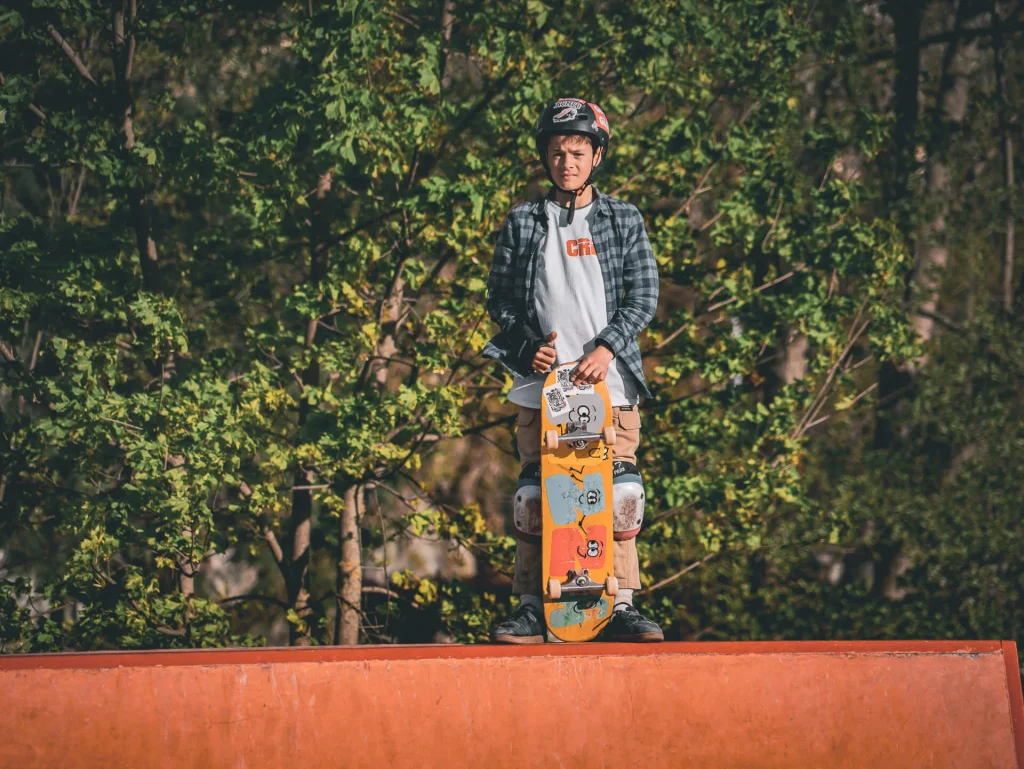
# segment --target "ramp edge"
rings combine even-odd
[[[1016,644],[1012,641],[1003,641],[1002,645],[1007,675],[1007,686],[1011,719],[1018,769],[1024,769],[1024,692],[1022,692],[1021,673]]]
[[[349,647],[239,647],[207,649],[113,651],[0,655],[0,670],[57,669],[170,666],[237,665],[261,665],[285,662],[351,662],[381,660],[460,659],[540,657],[702,655],[821,654],[928,654],[965,655],[1002,654],[1006,661],[1011,698],[1014,691],[1010,668],[1017,669],[1016,645],[1010,641],[786,641],[768,642],[747,641],[743,642],[668,642],[653,644],[604,643],[555,643],[525,646],[440,644],[434,645],[372,645]],[[1024,713],[1018,713],[1014,722],[1018,740],[1018,753],[1024,753]],[[1019,674],[1016,679],[1016,699],[1021,702]]]

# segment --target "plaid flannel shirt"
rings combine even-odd
[[[644,376],[637,337],[655,315],[659,290],[659,275],[642,216],[633,204],[602,194],[593,187],[595,214],[591,222],[591,234],[602,272],[608,316],[607,326],[595,337],[608,345],[616,357],[624,361],[636,380],[640,394],[652,398]],[[544,196],[515,206],[508,214],[498,236],[488,280],[486,308],[501,330],[484,347],[482,355],[499,361],[516,376],[530,376],[533,355],[544,340],[538,325],[534,296],[537,262],[543,255],[548,223]]]

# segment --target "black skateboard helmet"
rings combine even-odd
[[[559,187],[555,182],[547,162],[547,148],[550,137],[557,135],[578,134],[589,138],[595,153],[599,147],[602,151],[602,161],[606,158],[610,139],[610,129],[608,120],[602,109],[596,104],[577,98],[560,98],[544,110],[536,125],[534,133],[536,148],[552,185],[564,192],[570,192]],[[568,217],[569,224],[573,221],[576,196],[572,196]],[[585,189],[592,181],[593,170],[579,190]]]

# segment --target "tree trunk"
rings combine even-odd
[[[1000,3],[994,1],[993,10],[993,49],[995,73],[995,83],[998,106],[998,120],[1001,138],[1004,167],[1004,182],[1006,190],[1006,229],[1002,270],[1002,304],[1005,312],[1012,313],[1014,309],[1014,295],[1015,209],[1015,190],[1011,123],[1016,121],[1009,118],[1007,109],[1008,101],[1005,66],[1006,58],[1006,51],[1001,31],[1002,17],[999,11]]]
[[[179,579],[179,590],[182,597],[189,597],[194,595],[194,580],[199,564],[193,562],[188,558],[183,555],[178,555]],[[192,528],[186,528],[183,533],[185,537],[191,539],[193,535]]]
[[[917,130],[920,68],[920,28],[923,12],[921,3],[902,0],[887,0],[882,7],[883,12],[893,19],[895,44],[895,76],[892,97],[892,108],[896,116],[893,138],[889,149],[882,158],[883,187],[886,207],[893,211],[898,225],[906,233],[909,229],[909,204],[908,179],[913,163],[913,140]],[[878,380],[879,405],[876,411],[874,444],[878,447],[890,446],[894,439],[893,420],[894,409],[911,382],[907,369],[886,361],[879,367]]]
[[[916,147],[917,118],[920,101],[919,86],[921,63],[920,39],[923,3],[894,1],[885,3],[884,10],[893,18],[896,41],[894,107],[897,118],[891,151],[884,160],[886,204],[897,212],[898,223],[914,245],[915,268],[907,287],[907,298],[913,313],[913,323],[922,343],[929,344],[935,334],[935,322],[931,316],[937,308],[941,284],[941,274],[950,258],[944,234],[951,172],[945,159],[950,133],[959,129],[966,111],[970,74],[977,61],[977,44],[974,37],[962,44],[957,35],[964,27],[970,7],[964,0],[958,3],[953,35],[944,54],[938,92],[932,118],[934,139],[928,147]],[[892,426],[894,415],[902,401],[912,396],[914,375],[927,361],[927,353],[908,365],[883,364],[879,371],[879,407],[876,413],[875,446],[889,446],[895,438]],[[908,182],[915,161],[925,164],[925,200],[914,204]],[[918,232],[911,233],[911,210],[923,203],[933,203],[935,214]]]
[[[289,580],[289,603],[300,619],[306,621],[312,613],[308,583],[310,536],[313,501],[313,489],[301,488],[293,491],[291,524],[292,534],[292,547]],[[331,188],[332,178],[329,172],[320,177],[312,206],[313,247],[311,258],[309,283],[319,291],[326,275],[328,250],[323,244],[328,240],[323,236],[327,226],[323,210],[325,197]],[[314,349],[319,318],[312,318],[306,323],[304,347],[314,352],[302,377],[302,387],[320,388],[321,366]],[[316,480],[315,472],[299,466],[294,469],[293,482],[296,487],[308,487]],[[317,405],[311,405],[301,393],[297,430],[302,432]],[[309,634],[290,624],[290,644],[295,645],[308,645]]]
[[[935,216],[923,226],[917,241],[920,245],[915,257],[915,293],[920,301],[914,319],[915,328],[922,342],[927,345],[934,339],[936,328],[934,317],[937,309],[943,274],[948,264],[949,252],[946,235],[946,217],[949,212],[952,171],[946,159],[946,152],[950,138],[960,131],[966,114],[971,75],[978,61],[978,44],[976,38],[960,44],[954,37],[944,59],[938,99],[935,106],[933,135],[939,138],[927,149],[926,166],[926,202],[935,206]],[[914,362],[913,369],[919,369],[928,362],[926,353]],[[963,20],[958,8],[957,28]],[[985,22],[984,16],[978,16],[978,21]]]
[[[787,327],[782,329],[781,336],[784,341],[776,367],[776,375],[783,384],[789,385],[803,378],[807,372],[807,357],[808,341],[805,335],[798,332],[795,328]]]
[[[442,51],[442,56],[440,61],[439,74],[442,89],[447,90],[451,84],[450,45],[454,20],[453,14],[454,6],[454,0],[443,0],[440,25],[443,38],[445,42]]]
[[[345,491],[344,498],[345,502],[340,521],[340,556],[337,569],[337,611],[335,625],[335,642],[340,645],[358,645],[360,627],[362,583],[360,522],[365,502],[365,490],[361,483],[350,487]]]
[[[134,108],[132,73],[136,43],[134,33],[137,10],[136,0],[128,0],[121,2],[114,1],[112,15],[113,41],[112,54],[115,80],[116,116],[120,123],[125,149],[130,150],[136,145],[133,120]],[[128,198],[133,228],[135,232],[145,291],[159,292],[161,287],[157,247],[151,231],[152,214],[142,180],[132,183],[128,190]],[[129,27],[133,31],[125,38],[126,14]]]
[[[920,3],[903,0],[890,0],[883,5],[883,12],[891,16],[894,26],[895,48],[895,77],[892,98],[892,109],[897,117],[891,147],[882,159],[885,178],[885,201],[891,206],[907,199],[907,177],[913,164],[913,140],[917,131],[920,67],[919,48],[921,23],[923,12]]]

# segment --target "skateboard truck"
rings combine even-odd
[[[619,590],[616,576],[608,575],[604,583],[594,582],[589,575],[589,569],[584,568],[579,572],[572,570],[567,571],[567,580],[563,583],[556,578],[549,578],[548,583],[548,594],[551,599],[556,600],[563,596],[570,597],[581,595],[599,595],[604,591],[610,596],[615,596]]]
[[[556,449],[560,443],[570,443],[574,448],[579,449],[585,448],[587,444],[597,441],[602,441],[607,445],[614,445],[616,440],[615,427],[610,425],[603,428],[600,433],[569,433],[565,435],[559,435],[557,430],[547,430],[544,435],[544,444],[547,449]]]

